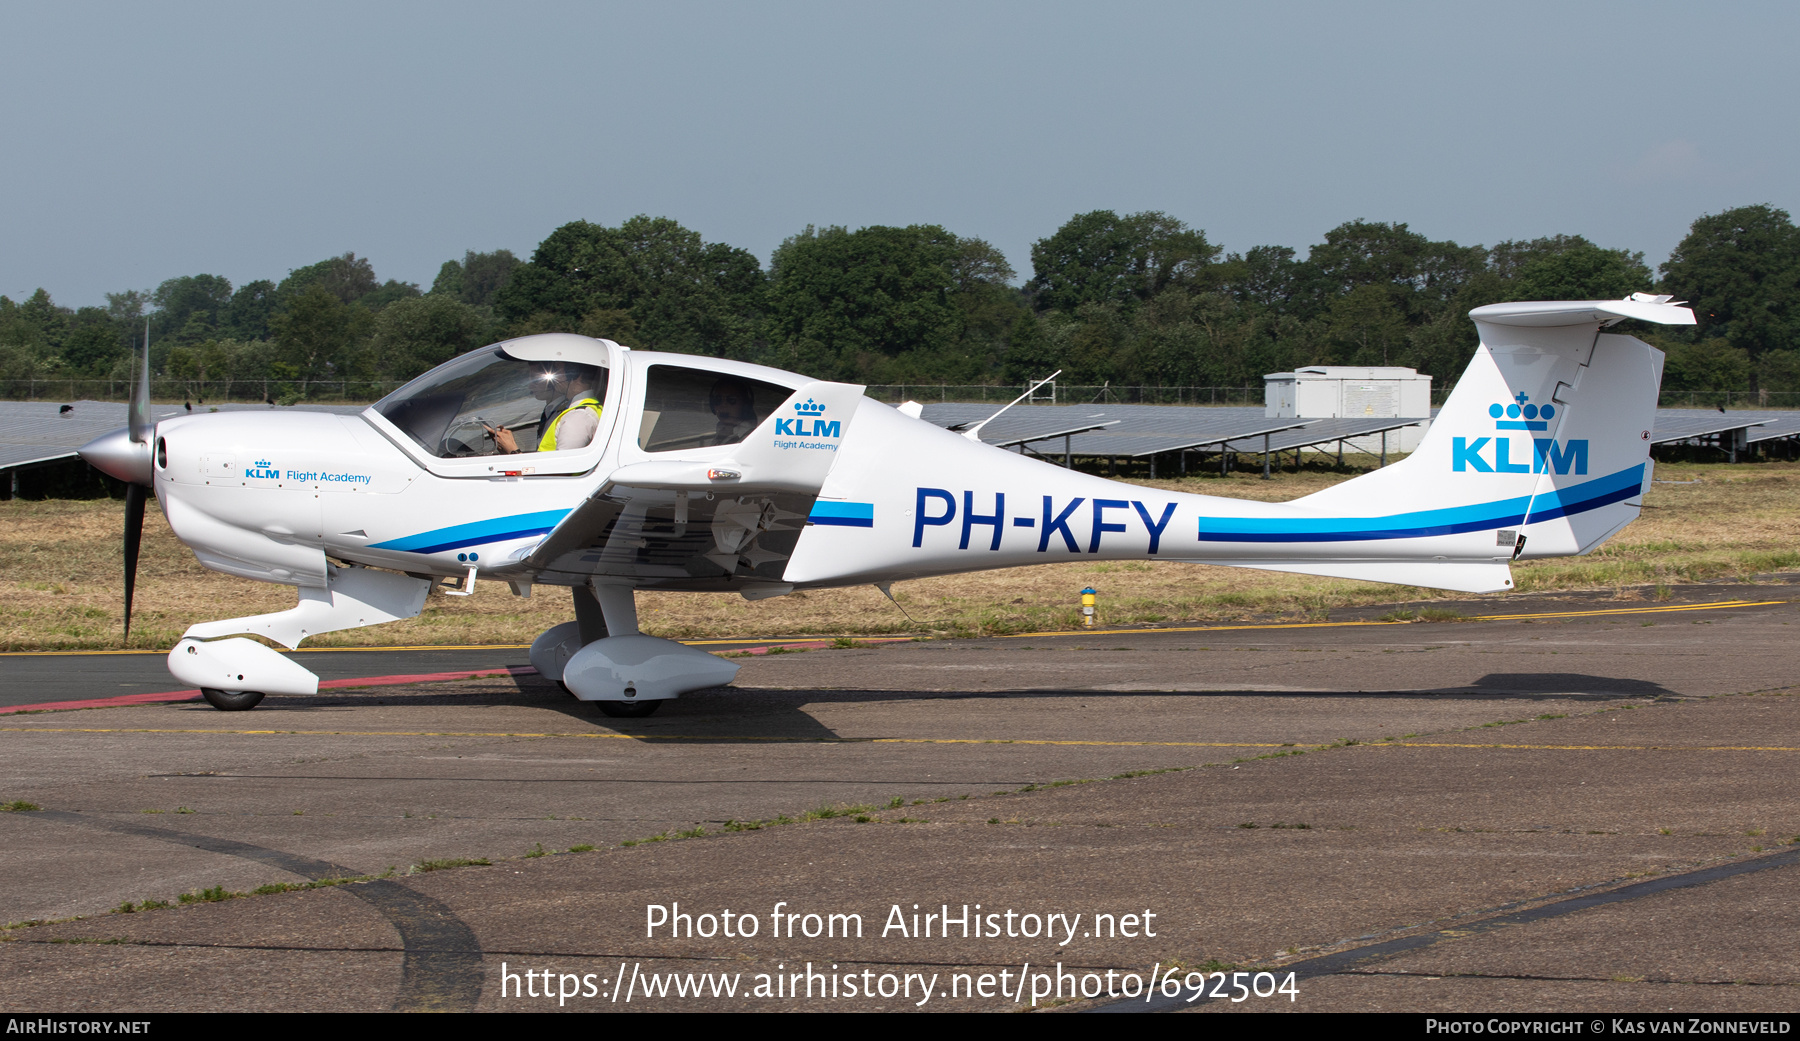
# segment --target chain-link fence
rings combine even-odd
[[[200,380],[152,379],[152,400],[203,403],[364,403],[376,401],[401,386],[403,381],[333,380]],[[1264,387],[1234,387],[1045,384],[1028,399],[1035,404],[1079,404],[1114,403],[1201,406],[1263,406]],[[26,401],[127,400],[132,385],[129,380],[61,379],[0,379],[0,400]],[[868,385],[867,394],[874,399],[894,404],[910,400],[922,402],[976,402],[1006,404],[1025,392],[1026,385],[962,385],[925,383],[917,384]],[[1658,405],[1665,408],[1800,409],[1800,391],[1732,391],[1663,391]],[[1441,405],[1451,388],[1433,387],[1433,404]]]
[[[1176,405],[1264,405],[1263,387],[1183,387],[1047,384],[1032,394],[1030,404],[1053,404],[1122,403]],[[868,385],[866,393],[876,400],[892,403],[914,400],[922,403],[945,402],[985,402],[1002,405],[1024,394],[1028,385],[955,385],[933,384]]]
[[[374,402],[404,384],[400,381],[336,380],[257,380],[201,381],[160,378],[151,380],[152,400],[203,403],[271,403],[290,404],[303,401],[322,403],[353,403]],[[62,379],[0,380],[0,400],[72,401],[81,400],[127,401],[133,384],[126,380]]]

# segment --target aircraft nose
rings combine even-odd
[[[152,446],[148,443],[133,441],[126,427],[95,439],[78,450],[78,454],[97,469],[121,481],[150,487],[153,481],[152,460]]]

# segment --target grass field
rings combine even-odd
[[[1135,562],[1058,564],[906,582],[893,587],[904,613],[871,587],[815,591],[752,603],[724,594],[644,593],[639,596],[641,623],[647,633],[678,638],[918,633],[968,635],[1072,628],[1078,624],[1079,590],[1090,584],[1100,592],[1100,618],[1105,624],[1323,617],[1334,608],[1423,599],[1446,594],[1392,586],[1189,564]],[[1800,568],[1800,463],[1664,464],[1656,471],[1655,484],[1641,519],[1589,557],[1527,563],[1514,568],[1519,590],[1616,589],[1628,596],[1645,595],[1636,588],[1726,579]],[[122,505],[101,501],[0,501],[0,649],[107,649],[120,647]],[[285,609],[295,602],[294,590],[208,572],[176,541],[153,503],[147,516],[131,647],[166,648],[193,622]],[[566,591],[540,587],[530,599],[514,598],[503,583],[481,582],[471,598],[431,596],[423,615],[405,622],[333,633],[309,641],[308,646],[523,643],[573,614]],[[1264,481],[1248,474],[1137,482],[1157,488],[1268,500],[1292,499],[1355,475],[1311,470]]]

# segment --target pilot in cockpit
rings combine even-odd
[[[711,443],[717,445],[739,444],[757,425],[752,390],[743,380],[725,376],[714,383],[709,392],[709,407],[716,421],[716,430]]]
[[[599,371],[595,366],[558,362],[536,363],[531,385],[532,396],[546,403],[537,427],[540,435],[536,450],[540,452],[583,448],[591,444],[597,432],[602,409]],[[483,424],[501,454],[513,454],[522,452],[511,429]]]

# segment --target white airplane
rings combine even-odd
[[[146,490],[153,489],[174,532],[209,569],[298,588],[298,606],[283,612],[194,624],[169,654],[169,670],[222,710],[250,709],[267,693],[314,694],[318,677],[248,634],[294,649],[311,635],[416,616],[433,586],[466,596],[480,579],[506,582],[519,597],[549,585],[572,589],[575,618],[538,636],[529,654],[536,669],[611,716],[645,716],[681,693],[730,683],[738,666],[683,644],[640,634],[633,596],[639,588],[735,592],[753,601],[794,591],[1071,560],[1187,561],[1477,592],[1511,589],[1510,561],[1590,552],[1636,517],[1652,473],[1648,450],[1664,355],[1637,338],[1601,331],[1625,319],[1693,325],[1691,310],[1639,293],[1627,300],[1498,304],[1472,310],[1482,344],[1416,452],[1398,463],[1285,504],[1151,490],[1056,467],[926,423],[915,404],[894,408],[865,397],[862,389],[747,363],[644,351],[570,334],[529,335],[471,352],[437,367],[356,416],[301,412],[195,414],[149,423],[147,357],[133,397],[129,427],[85,445],[81,456],[128,485],[125,547],[127,632]]]

